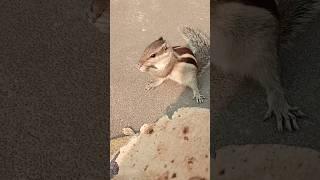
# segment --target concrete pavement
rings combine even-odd
[[[0,179],[105,179],[107,172],[107,167],[105,162],[107,158],[106,126],[107,112],[106,78],[107,58],[107,35],[99,33],[93,25],[89,23],[85,13],[90,3],[89,1],[68,0],[64,1],[40,1],[32,0],[28,1],[13,0],[0,2],[0,110],[0,158],[1,164]]]
[[[184,25],[188,25],[196,27],[208,32],[210,27],[209,0],[204,0],[196,1],[190,0],[186,1],[182,4],[179,0],[166,1],[134,0],[136,1],[118,0],[113,0],[110,4],[110,69],[111,107],[110,111],[111,115],[111,137],[116,137],[121,135],[122,128],[129,126],[137,130],[145,123],[153,122],[165,114],[171,113],[181,107],[186,106],[193,106],[209,108],[210,97],[209,84],[209,73],[205,74],[199,79],[200,83],[200,90],[207,98],[204,104],[198,105],[192,98],[192,91],[188,88],[183,87],[171,81],[166,82],[154,90],[148,91],[143,90],[146,84],[151,79],[149,75],[138,71],[135,66],[147,45],[162,35],[171,45],[182,45],[186,44],[177,30],[178,26]]]

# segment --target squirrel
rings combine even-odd
[[[161,37],[154,41],[146,47],[136,67],[142,72],[147,72],[153,76],[156,80],[146,85],[145,89],[150,90],[155,88],[160,85],[165,81],[169,79],[186,86],[192,89],[193,93],[193,99],[195,99],[197,103],[203,103],[205,98],[202,94],[201,96],[198,86],[197,75],[201,74],[205,68],[209,66],[209,62],[210,56],[209,52],[210,50],[210,44],[209,40],[208,35],[201,31],[187,26],[178,27],[184,39],[187,40],[189,47],[185,46],[172,46],[162,37]]]
[[[262,85],[266,92],[267,97],[268,109],[264,117],[265,120],[275,117],[278,131],[283,132],[284,128],[290,131],[299,130],[297,119],[306,116],[300,109],[289,104],[285,96],[284,89],[281,84],[281,80],[279,74],[279,49],[283,48],[289,50],[295,37],[305,29],[306,25],[314,19],[320,7],[320,3],[313,0],[308,1],[296,0],[269,0],[265,1],[247,0],[214,0],[211,12],[211,20],[213,24],[211,30],[211,34],[213,38],[212,53],[212,63],[226,72],[236,73],[253,79],[257,81]]]

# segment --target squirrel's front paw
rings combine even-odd
[[[306,116],[303,112],[296,107],[292,107],[287,104],[282,105],[284,106],[269,106],[269,108],[266,114],[265,115],[264,120],[270,119],[273,115],[274,116],[277,122],[277,127],[278,131],[282,132],[283,130],[283,124],[285,125],[286,129],[290,131],[295,130],[299,130],[299,127],[297,123],[297,118]]]
[[[195,94],[193,97],[193,99],[195,99],[197,103],[203,103],[205,98],[203,95],[199,94]]]
[[[154,89],[156,86],[154,82],[147,82],[149,83],[145,86],[145,90],[148,90],[146,91]]]

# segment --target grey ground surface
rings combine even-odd
[[[192,98],[192,91],[188,88],[183,87],[171,81],[166,82],[154,90],[149,91],[145,91],[144,87],[151,78],[148,74],[139,72],[135,67],[146,46],[161,36],[173,45],[185,45],[186,43],[182,38],[177,30],[178,26],[185,25],[189,25],[201,29],[206,32],[210,31],[209,0],[202,0],[198,1],[190,0],[182,2],[181,0],[160,1],[156,0],[136,0],[132,1],[122,0],[113,0],[110,4],[110,39],[110,78],[111,98],[110,102],[111,106],[111,129],[111,137],[115,137],[122,134],[121,130],[125,127],[130,126],[137,131],[143,124],[153,122],[165,114],[169,114],[181,107],[188,106],[197,106],[209,108],[210,97],[209,72],[205,73],[199,78],[200,90],[207,98],[204,104],[198,105]]]
[[[32,0],[28,1],[13,0],[0,2],[0,124],[0,179],[10,180],[15,179],[104,179],[108,175],[106,161],[108,157],[106,137],[107,97],[106,92],[107,36],[97,32],[96,28],[87,22],[85,11],[89,6],[89,1],[68,0],[60,1],[40,1]]]
[[[264,90],[256,83],[248,81],[242,81],[229,75],[225,76],[216,70],[212,77],[212,86],[213,92],[211,108],[216,112],[213,115],[213,126],[218,148],[232,144],[255,144],[268,143],[294,145],[313,148],[320,151],[320,57],[320,30],[320,18],[317,18],[315,23],[311,24],[307,31],[301,34],[291,52],[281,52],[281,60],[283,84],[287,91],[287,95],[290,104],[297,106],[310,117],[307,119],[302,119],[299,122],[301,130],[293,133],[287,132],[281,133],[277,132],[275,119],[264,122],[262,120],[267,108]]]

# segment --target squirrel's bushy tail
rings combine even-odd
[[[210,63],[210,39],[208,35],[204,32],[198,29],[187,26],[183,26],[178,28],[183,37],[187,42],[189,47],[193,52],[197,59],[199,64],[199,73],[201,73],[205,68],[209,67]]]
[[[320,0],[275,0],[278,5],[279,16],[280,24],[280,46],[286,48],[287,48],[292,44],[291,40],[292,42],[296,37],[296,36],[307,28],[307,24],[309,23],[316,18],[317,14],[320,10]]]

